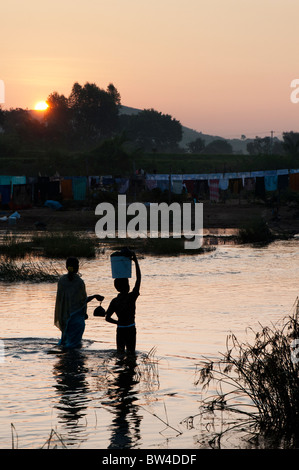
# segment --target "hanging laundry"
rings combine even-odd
[[[183,182],[185,185],[187,189],[187,192],[191,194],[192,196],[194,193],[194,187],[195,181],[193,180],[183,180]]]
[[[22,184],[18,185],[14,185],[13,188],[13,192],[12,197],[10,203],[10,208],[15,210],[16,209],[22,209],[31,207],[32,203],[32,191],[31,184]]]
[[[34,185],[34,203],[43,202],[48,199],[49,185],[50,180],[49,177],[38,177],[36,182]]]
[[[151,191],[152,190],[156,188],[157,188],[157,180],[151,179],[146,179],[145,184],[147,189]]]
[[[62,199],[64,200],[68,200],[73,199],[72,182],[72,180],[70,179],[65,179],[61,180],[61,191]]]
[[[210,200],[213,201],[218,202],[219,200],[219,180],[217,179],[213,180],[209,180],[210,196]]]
[[[299,191],[299,173],[291,173],[289,176],[289,186],[291,190],[295,191]]]
[[[118,194],[126,194],[129,188],[129,178],[116,178],[115,181],[117,185],[118,189]]]
[[[157,187],[162,191],[169,190],[169,182],[166,180],[162,181],[164,180],[158,180],[157,183]]]
[[[253,177],[249,177],[244,179],[244,190],[247,191],[254,191],[255,189],[255,178]]]
[[[272,175],[274,176],[265,176],[265,190],[268,191],[273,191],[277,190],[277,175]]]
[[[109,186],[113,185],[115,181],[114,177],[113,177],[110,175],[106,175],[102,177],[102,184],[105,186]]]
[[[87,179],[86,177],[74,177],[72,181],[72,186],[73,196],[74,200],[79,201],[81,201],[86,199]]]
[[[183,182],[182,181],[174,180],[176,181],[172,181],[172,190],[174,194],[182,194],[183,184]]]
[[[0,185],[0,192],[1,198],[0,203],[1,201],[2,206],[5,205],[9,204],[11,197],[11,185],[9,184],[5,184],[7,185]]]
[[[264,177],[262,176],[258,176],[260,177],[256,177],[255,193],[256,197],[259,197],[263,199],[265,198],[265,184]]]
[[[219,189],[222,190],[227,190],[229,186],[229,180],[226,178],[221,178],[219,181]]]
[[[208,180],[202,180],[204,181],[199,181],[198,195],[199,199],[208,199],[209,195],[209,185]]]
[[[278,178],[277,187],[279,191],[282,190],[286,190],[288,188],[289,184],[289,175],[287,174],[283,174],[285,175],[278,175]]]
[[[49,183],[47,185],[47,199],[55,200],[59,199],[60,195],[60,181],[58,180],[54,180],[56,181],[49,181]]]
[[[99,185],[100,181],[100,177],[98,176],[89,176],[89,187],[92,188],[97,187]]]
[[[229,187],[230,191],[234,194],[239,194],[243,188],[243,183],[241,178],[234,178],[229,180]]]

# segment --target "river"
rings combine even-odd
[[[190,254],[170,257],[140,256],[142,276],[141,294],[137,302],[137,368],[124,362],[115,355],[115,326],[92,314],[98,301],[89,303],[83,346],[80,350],[64,353],[58,350],[59,331],[53,324],[56,284],[49,283],[35,284],[26,283],[0,284],[1,302],[0,312],[2,348],[0,398],[0,448],[36,449],[47,445],[52,446],[87,449],[198,449],[209,446],[203,438],[200,422],[186,425],[186,417],[197,415],[201,393],[200,386],[194,384],[197,365],[203,357],[218,357],[225,349],[226,336],[232,331],[239,339],[246,339],[248,326],[256,329],[280,320],[290,314],[298,293],[299,257],[299,240],[277,241],[265,247],[218,244],[215,250],[198,256]],[[115,293],[111,276],[109,251],[94,260],[81,260],[80,272],[86,284],[88,295],[99,293],[106,296],[102,306],[107,308]],[[226,448],[245,447],[249,445],[234,435],[222,444]],[[63,262],[56,261],[57,265],[63,270]]]

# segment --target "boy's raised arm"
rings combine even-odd
[[[132,256],[132,260],[134,261],[136,270],[136,280],[134,288],[136,290],[139,292],[141,281],[141,272],[140,267],[138,261],[138,260],[135,253],[133,253]]]

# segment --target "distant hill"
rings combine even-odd
[[[183,137],[180,144],[182,147],[186,147],[189,142],[195,141],[198,137],[204,140],[206,145],[215,140],[221,139],[225,140],[232,145],[233,152],[237,154],[248,154],[247,149],[247,144],[255,139],[250,139],[246,138],[242,139],[227,139],[220,136],[208,135],[198,131],[189,128],[182,125],[183,131]],[[135,115],[143,110],[135,108],[125,106],[121,106],[120,114]]]
[[[236,154],[248,154],[247,149],[247,144],[255,139],[250,139],[246,138],[242,139],[229,139],[221,137],[222,136],[204,134],[201,132],[194,130],[182,125],[183,133],[183,137],[180,143],[180,147],[187,147],[187,144],[199,138],[203,139],[206,145],[215,140],[221,139],[225,140],[232,145],[233,151]],[[120,114],[127,115],[136,115],[143,110],[135,108],[121,105],[120,110]],[[29,110],[33,117],[39,120],[43,119],[44,113],[40,111]],[[275,136],[274,140],[278,139]]]

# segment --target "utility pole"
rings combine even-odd
[[[273,136],[275,131],[272,130],[271,133],[270,148],[270,155],[272,155],[273,149]]]

